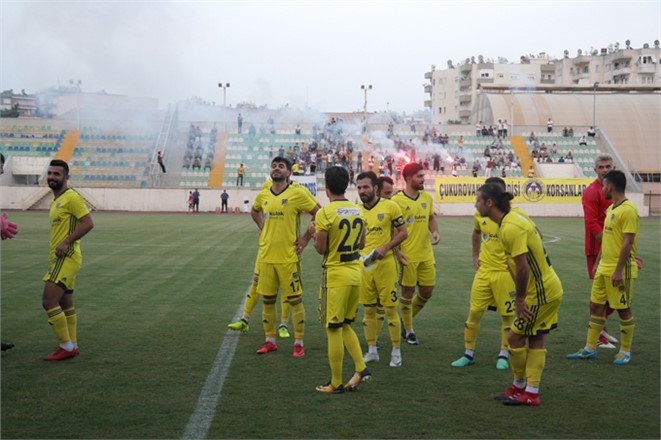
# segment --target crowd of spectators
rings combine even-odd
[[[200,127],[190,123],[189,131],[183,163],[183,168],[193,170],[210,170],[214,158],[217,133],[216,123],[212,128],[207,139],[203,139],[203,132]]]

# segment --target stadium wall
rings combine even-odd
[[[103,211],[154,212],[187,212],[188,189],[161,189],[75,188],[96,210]],[[52,199],[50,193],[31,206],[25,206],[27,200],[34,200],[36,194],[45,188],[35,186],[1,186],[0,191],[0,210],[47,210]],[[529,204],[517,204],[532,217],[583,217],[582,206],[578,204],[561,204],[527,203]],[[248,211],[259,191],[253,190],[243,190],[229,189],[230,198],[228,204],[232,212],[246,207],[244,201],[248,201]],[[461,216],[469,216],[474,214],[474,203],[464,203],[442,204],[435,203],[435,212],[440,215]],[[220,207],[220,195],[222,190],[200,189],[200,212],[216,212]],[[644,193],[628,193],[628,197],[637,207],[642,217],[649,217],[649,207],[644,205]],[[359,201],[356,190],[352,188],[347,194],[348,199],[355,202]],[[323,206],[329,202],[325,194],[321,191],[316,194],[319,201]]]

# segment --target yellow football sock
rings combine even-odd
[[[283,324],[287,324],[289,320],[289,316],[291,308],[291,304],[287,298],[283,296],[282,298],[281,305],[281,314],[280,323]]]
[[[259,302],[260,296],[257,292],[257,283],[253,283],[247,295],[244,303],[243,316],[244,317],[249,319],[251,316],[253,310]]]
[[[386,315],[385,313],[384,306],[380,305],[376,305],[376,339],[378,340],[379,335],[381,334],[382,328],[384,324]]]
[[[373,304],[365,304],[364,309],[363,326],[364,330],[365,338],[367,342],[368,346],[376,346],[376,328],[377,324],[376,319],[376,306]]]
[[[508,338],[507,338],[512,325],[514,320],[514,315],[508,316],[501,316],[501,349],[506,351],[509,347]]]
[[[401,325],[399,317],[396,306],[390,306],[388,307],[384,307],[384,311],[386,316],[388,320],[388,330],[392,345],[392,348],[400,348],[401,342]]]
[[[77,317],[76,308],[72,307],[63,311],[66,318],[68,331],[70,340],[72,343],[77,344]]]
[[[331,384],[336,388],[343,384],[342,377],[342,371],[344,351],[343,340],[343,328],[327,328],[328,346],[328,357],[331,370]]]
[[[355,370],[359,372],[364,370],[367,367],[363,359],[363,354],[361,349],[359,340],[355,332],[351,326],[347,324],[343,324],[343,341],[345,346],[353,361],[355,366]]]
[[[276,332],[276,301],[277,299],[274,295],[269,297],[263,297],[263,311],[262,309],[263,326],[265,333],[266,338],[275,338]]]
[[[476,344],[476,340],[480,330],[480,322],[484,311],[473,310],[469,310],[469,314],[467,320],[465,324],[464,336],[465,348],[471,350],[475,350]]]
[[[593,350],[597,348],[596,347],[599,336],[605,325],[606,319],[602,316],[597,316],[591,315],[588,327],[587,339],[586,343],[586,347]]]
[[[414,298],[412,304],[412,316],[414,317],[423,309],[426,304],[428,300],[427,298],[423,298],[418,293]]]
[[[540,383],[545,364],[547,349],[528,349],[526,368],[527,386],[532,387],[539,388]]]
[[[58,306],[53,308],[46,311],[48,316],[48,321],[60,344],[71,342],[68,327],[66,316],[60,306]]]
[[[509,351],[510,355],[509,360],[514,376],[514,380],[522,380],[525,378],[526,372],[527,356],[528,350],[525,346],[521,348],[510,348]]]
[[[294,299],[289,299],[287,303],[291,307],[293,322],[295,337],[295,339],[300,340],[304,339],[305,323],[305,311],[304,307],[302,303],[302,298],[300,296]],[[287,314],[288,317],[288,311]]]
[[[620,351],[628,353],[631,353],[631,349],[634,332],[635,326],[633,315],[630,319],[626,320],[620,319],[621,340],[621,344]]]
[[[400,311],[404,326],[406,330],[412,329],[413,323],[413,319],[411,306],[412,300],[400,296]]]

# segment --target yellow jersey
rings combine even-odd
[[[336,200],[321,208],[315,216],[316,232],[327,231],[327,250],[323,257],[322,266],[324,270],[324,287],[355,286],[362,285],[362,264],[360,258],[360,247],[363,231],[365,227],[365,221],[358,206],[346,200]]]
[[[83,199],[77,192],[69,187],[65,192],[55,199],[50,202],[49,218],[51,222],[50,233],[50,247],[49,258],[52,262],[56,257],[55,252],[56,247],[68,236],[73,233],[79,224],[79,219],[90,213]],[[82,256],[80,248],[80,240],[77,240],[69,245],[66,255],[82,263]]]
[[[502,219],[498,234],[512,271],[515,275],[516,269],[513,258],[527,253],[527,261],[530,267],[530,275],[528,281],[526,303],[530,305],[541,305],[562,298],[563,292],[560,280],[551,265],[540,237],[532,222],[524,216],[511,210]]]
[[[361,251],[361,255],[367,255],[373,250],[382,246],[390,242],[394,234],[394,229],[405,224],[400,207],[395,202],[386,199],[378,198],[376,204],[369,209],[363,204],[359,205],[362,214],[365,219],[366,239],[365,248]],[[384,257],[390,256],[393,250],[389,250]]]
[[[635,258],[637,247],[639,231],[639,214],[635,205],[626,199],[617,206],[612,205],[608,207],[604,224],[601,253],[600,261],[596,273],[601,275],[612,276],[617,264],[624,241],[624,233],[636,234],[634,240],[630,254],[623,269],[624,278],[637,278],[638,270]]]
[[[263,228],[260,234],[258,260],[264,263],[277,264],[291,263],[300,261],[295,249],[295,243],[298,239],[301,213],[312,211],[318,203],[307,189],[301,186],[296,187],[289,185],[278,194],[274,193],[270,187],[262,190],[257,196],[253,205],[253,209],[263,213],[264,219]]]
[[[417,198],[413,199],[406,195],[403,190],[393,196],[391,200],[399,205],[408,231],[408,237],[400,246],[401,252],[405,255],[409,262],[435,261],[434,255],[429,235],[428,225],[430,217],[434,215],[433,206],[433,200],[431,195],[425,191],[420,191]]]
[[[479,256],[480,266],[480,270],[495,271],[507,271],[508,267],[507,256],[498,236],[498,232],[499,226],[488,217],[483,217],[476,211],[474,215],[474,230],[480,231],[481,237]],[[524,211],[516,207],[512,207],[511,211],[524,217],[533,224],[533,228],[536,226]]]

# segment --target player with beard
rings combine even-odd
[[[291,309],[295,332],[294,357],[303,357],[305,353],[303,343],[305,320],[305,312],[302,302],[302,292],[301,269],[299,254],[313,236],[308,230],[299,238],[300,213],[307,212],[314,216],[319,208],[314,198],[310,197],[308,190],[302,187],[297,188],[289,184],[292,166],[288,159],[278,156],[271,161],[271,178],[274,184],[269,188],[265,188],[258,194],[252,207],[251,216],[260,231],[258,260],[259,268],[256,272],[259,276],[256,292],[262,296],[264,306],[262,313],[266,341],[256,353],[263,354],[278,350],[275,342],[276,328],[276,304],[278,289],[286,296]]]
[[[431,246],[440,243],[440,237],[433,209],[433,200],[431,195],[424,190],[424,170],[421,164],[413,162],[406,165],[403,170],[403,176],[406,183],[405,189],[394,195],[392,200],[400,206],[407,227],[408,237],[401,244],[401,261],[402,267],[400,309],[405,330],[407,343],[414,345],[419,345],[413,326],[413,318],[420,312],[432,295],[435,284],[436,273],[434,252]],[[413,298],[417,284],[419,293]]]
[[[80,239],[93,229],[94,225],[88,209],[82,197],[76,192],[68,187],[69,171],[68,163],[61,160],[51,160],[47,173],[47,182],[55,197],[50,206],[49,217],[51,221],[50,236],[49,271],[43,278],[44,284],[42,304],[48,316],[48,321],[59,342],[59,348],[54,352],[44,357],[45,361],[60,361],[80,355],[77,340],[77,316],[73,299],[76,277],[82,265],[82,256],[80,248]]]
[[[392,345],[390,367],[398,367],[402,364],[400,348],[400,318],[397,310],[399,285],[396,258],[393,251],[408,235],[399,206],[390,200],[380,198],[376,196],[377,175],[369,171],[358,174],[356,181],[359,196],[363,204],[359,206],[366,223],[366,245],[360,252],[363,257],[373,254],[373,266],[364,269],[360,301],[364,306],[364,329],[369,351],[364,356],[364,362],[378,362],[379,356],[376,343],[377,337],[377,306],[383,307],[385,316],[388,320],[388,329]]]

